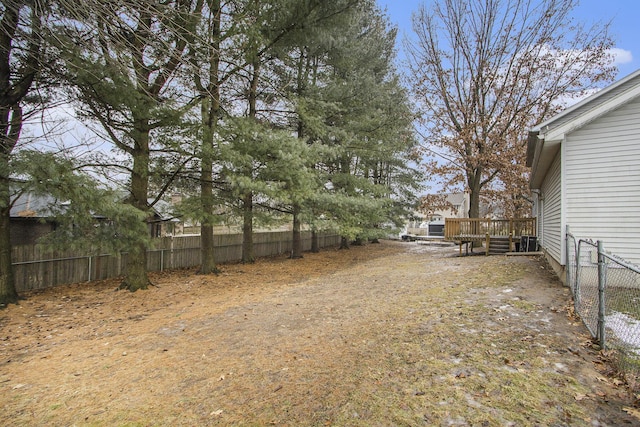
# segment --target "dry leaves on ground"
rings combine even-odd
[[[453,247],[437,248],[408,243],[386,242],[343,251],[329,250],[297,260],[282,258],[261,260],[254,265],[224,265],[220,276],[198,276],[192,271],[179,271],[153,276],[156,287],[138,293],[116,292],[117,281],[61,287],[29,295],[21,303],[0,312],[0,402],[3,408],[0,423],[7,425],[296,425],[637,425],[637,410],[624,384],[617,384],[589,342],[582,325],[563,311],[571,296],[536,257],[457,257]]]

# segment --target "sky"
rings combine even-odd
[[[579,4],[574,11],[574,16],[576,20],[588,25],[599,22],[611,22],[610,32],[615,42],[615,46],[617,54],[617,63],[619,70],[616,80],[630,74],[640,68],[640,0],[579,0]],[[406,36],[411,36],[411,15],[413,11],[417,10],[420,4],[431,4],[434,0],[376,0],[382,9],[386,8],[390,19],[399,29],[399,42]]]

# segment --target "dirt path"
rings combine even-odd
[[[225,265],[221,277],[201,277],[187,271],[155,276],[156,288],[134,294],[113,291],[117,282],[63,287],[31,295],[19,305],[0,312],[0,425],[177,426],[211,425],[368,426],[603,426],[640,425],[629,393],[591,343],[582,324],[569,314],[570,295],[536,257],[455,257],[456,249],[427,247],[411,243],[387,242],[377,245],[305,255],[304,260],[263,260],[252,266]]]

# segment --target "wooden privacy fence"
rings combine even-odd
[[[58,285],[99,280],[121,276],[126,272],[127,254],[91,254],[69,251],[55,251],[47,250],[38,244],[13,247],[12,256],[16,288],[18,292],[47,288]],[[161,271],[173,269],[196,267],[201,264],[200,236],[176,236],[155,239],[147,254],[147,267],[149,271]],[[288,231],[257,233],[253,235],[254,256],[258,257],[271,256],[291,252],[292,248],[292,233]],[[242,260],[242,234],[221,234],[214,236],[214,242],[216,262],[221,263]],[[342,237],[333,233],[318,233],[318,247],[338,246]],[[311,232],[302,232],[302,249],[306,251],[311,249]]]

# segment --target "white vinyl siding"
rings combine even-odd
[[[558,263],[562,263],[562,244],[563,234],[562,230],[561,187],[561,154],[558,152],[542,184],[541,190],[543,195],[542,208],[542,222],[541,226],[543,230],[541,246],[547,251],[548,255],[555,259]]]
[[[566,137],[565,144],[566,162],[565,160],[566,222],[577,237],[603,241],[606,250],[636,264],[640,263],[640,100],[635,100],[603,116]]]

